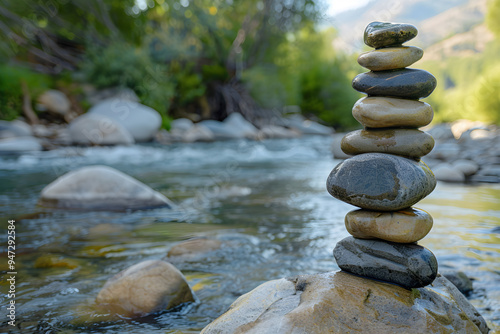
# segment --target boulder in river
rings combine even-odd
[[[128,100],[112,98],[100,102],[91,108],[87,113],[94,114],[98,114],[109,118],[120,124],[122,126],[130,133],[136,142],[144,142],[151,141],[161,126],[162,122],[160,114],[155,110],[139,103]]]
[[[43,189],[40,197],[39,204],[43,206],[71,209],[110,210],[142,209],[160,207],[171,207],[174,205],[163,195],[135,179],[111,167],[97,165],[84,167],[68,173],[60,177]]]
[[[145,316],[157,312],[170,309],[185,303],[194,301],[193,293],[181,272],[171,264],[167,262],[158,260],[149,260],[138,263],[119,273],[107,281],[99,293],[96,299],[96,303],[114,313],[129,317]]]
[[[484,319],[459,291],[444,277],[440,276],[428,287],[408,290],[396,285],[366,279],[343,272],[332,272],[323,274],[307,275],[270,281],[263,284],[237,299],[226,312],[202,330],[201,334],[242,333],[252,334],[283,333],[303,333],[314,334],[333,333],[337,334],[352,333],[372,333],[383,334],[404,333],[408,334],[427,333],[488,333],[488,328]]]
[[[68,128],[69,134],[73,143],[79,145],[131,145],[135,143],[134,139],[127,129],[111,118],[97,114],[85,114],[78,117],[71,122]]]
[[[245,138],[252,139],[256,139],[258,134],[258,130],[253,124],[248,121],[239,113],[232,112],[223,122],[224,124],[229,127],[236,131],[240,132]]]

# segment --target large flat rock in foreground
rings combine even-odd
[[[174,205],[163,195],[137,180],[111,167],[97,165],[84,167],[61,176],[42,190],[39,202],[40,205],[44,206],[71,209],[112,210],[145,209],[159,207],[170,207]]]
[[[229,310],[203,329],[202,334],[245,333],[249,334],[284,333],[324,334],[366,333],[388,334],[399,333],[487,333],[488,329],[484,319],[451,282],[439,275],[432,285],[422,288],[408,290],[395,285],[362,278],[343,272],[332,272],[323,274],[300,276],[293,278],[269,281],[237,299],[231,306]]]

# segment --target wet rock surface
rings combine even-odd
[[[378,240],[365,240],[352,237],[348,237],[338,242],[333,253],[338,265],[341,269],[357,275],[385,281],[397,284],[409,289],[414,288],[423,287],[433,282],[436,277],[438,268],[435,256],[427,249],[421,246],[414,244],[391,243]]]
[[[485,321],[477,311],[454,286],[443,277],[439,276],[432,285],[422,288],[408,290],[396,285],[366,279],[343,272],[332,272],[323,274],[300,276],[266,282],[253,290],[237,299],[225,313],[203,329],[202,334],[223,333],[302,333],[315,334],[332,333],[336,334],[353,333],[373,333],[382,334],[405,333],[411,334],[424,333],[488,333]]]
[[[173,205],[165,196],[155,191],[149,187],[135,179],[117,170],[110,167],[97,165],[93,166],[84,167],[68,173],[60,177],[48,185],[42,190],[38,205],[68,209],[97,210],[113,210],[142,209],[158,207],[172,207]]]
[[[395,211],[412,206],[435,189],[436,181],[432,172],[425,164],[410,159],[382,153],[367,153],[355,156],[340,163],[331,172],[327,180],[327,189],[332,196],[345,202],[366,209],[384,211]]]
[[[193,294],[182,273],[170,263],[164,261],[154,260],[147,260],[132,266],[116,275],[107,281],[99,293],[96,299],[96,303],[102,307],[114,313],[129,317],[143,316],[157,312],[170,309],[181,304],[194,301]]]

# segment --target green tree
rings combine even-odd
[[[500,0],[491,0],[488,7],[488,10],[486,18],[486,22],[490,30],[498,37],[500,37]]]

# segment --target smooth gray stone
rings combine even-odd
[[[401,44],[414,38],[419,33],[416,27],[410,24],[383,22],[378,22],[376,21],[371,23],[365,28],[364,35],[364,41],[366,45],[376,48],[380,48],[382,47]]]
[[[412,206],[433,191],[436,185],[436,180],[432,172],[424,163],[402,157],[381,153],[367,153],[354,156],[338,164],[332,171],[327,180],[327,190],[334,197],[347,203],[363,208],[378,211],[395,211]]]
[[[385,281],[396,284],[409,289],[423,287],[432,283],[437,276],[438,266],[436,258],[430,250],[416,244],[408,244],[394,243],[378,240],[373,240],[357,239],[353,237],[348,237],[337,243],[333,253],[338,265],[341,269],[354,274]]]
[[[352,82],[352,87],[357,91],[368,94],[370,96],[382,96],[403,98],[410,99],[417,99],[429,96],[435,88],[437,83],[436,78],[430,73],[424,70],[404,68],[406,69],[371,72],[367,72],[357,75]]]

